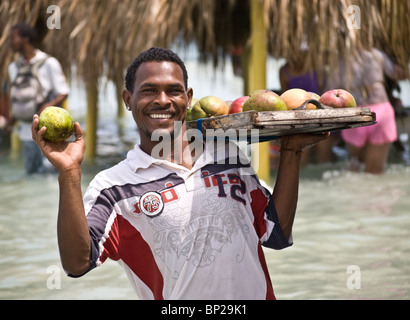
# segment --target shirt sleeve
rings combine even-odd
[[[278,217],[270,192],[260,184],[255,175],[254,177],[256,187],[251,192],[251,206],[254,217],[254,226],[257,233],[263,246],[277,250],[281,250],[290,246],[293,244],[292,235],[288,240],[286,237],[280,225]]]
[[[270,199],[267,207],[265,211],[268,221],[273,222],[274,224],[273,228],[266,241],[262,243],[263,246],[277,250],[280,250],[288,247],[293,244],[293,240],[292,235],[287,239],[280,225],[275,207],[272,199]]]
[[[64,74],[61,66],[57,59],[53,57],[49,57],[45,62],[45,68],[48,76],[42,76],[42,84],[47,78],[49,86],[55,96],[62,95],[68,95],[70,91],[66,78]]]
[[[87,189],[83,199],[86,216],[89,229],[91,250],[90,263],[90,267],[86,273],[99,266],[108,258],[117,261],[119,258],[120,239],[119,234],[119,225],[115,208],[115,203],[107,189],[103,190],[96,188],[96,183],[93,181]],[[69,277],[75,277],[69,274],[68,274]]]

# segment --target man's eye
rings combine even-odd
[[[168,90],[169,93],[174,94],[178,94],[183,93],[183,89],[177,88],[172,88]]]

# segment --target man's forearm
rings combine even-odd
[[[281,152],[280,160],[276,182],[272,197],[280,224],[285,236],[289,239],[291,233],[297,205],[299,184],[299,174],[300,158],[302,154],[302,149],[311,147],[321,141],[325,140],[329,137],[329,133],[324,133],[322,134],[299,134],[284,136],[280,138],[281,146],[280,154]]]
[[[285,236],[289,239],[292,229],[297,205],[299,182],[299,175],[300,153],[297,153],[297,150],[286,150],[282,149],[281,151],[280,162],[277,175],[276,183],[272,195],[280,224]]]
[[[61,261],[64,269],[69,273],[73,275],[80,275],[84,273],[89,269],[90,263],[90,239],[88,225],[85,214],[82,197],[81,186],[81,168],[61,173],[59,178],[60,192],[60,200],[57,227],[58,239]]]

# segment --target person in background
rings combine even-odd
[[[353,95],[359,107],[369,107],[372,112],[375,112],[377,124],[371,126],[342,130],[342,138],[347,145],[349,156],[349,169],[352,171],[359,171],[363,170],[368,173],[377,174],[383,174],[389,153],[391,144],[397,140],[397,129],[394,109],[390,101],[385,88],[385,75],[391,79],[396,81],[406,79],[406,74],[405,69],[395,63],[384,53],[374,48],[370,50],[363,50],[359,52],[359,57],[348,62],[344,61],[340,61],[340,68],[328,75],[327,83],[328,89],[339,88],[343,88],[350,91]],[[351,73],[347,72],[346,63],[351,67]]]
[[[48,172],[53,167],[47,165],[49,161],[46,161],[36,143],[32,140],[31,131],[31,125],[33,114],[40,114],[47,106],[61,106],[62,102],[66,99],[69,93],[69,87],[61,66],[57,59],[48,55],[40,50],[36,48],[36,32],[31,26],[25,23],[18,23],[12,27],[10,35],[10,44],[13,51],[19,54],[18,60],[11,63],[9,67],[9,76],[11,85],[10,94],[12,112],[8,124],[8,130],[12,131],[17,121],[17,133],[22,143],[22,150],[25,169],[27,174],[40,173]]]
[[[294,54],[293,58],[288,60],[286,64],[280,68],[279,75],[281,87],[281,93],[282,93],[288,90],[297,88],[320,95],[322,94],[322,90],[318,78],[317,72],[313,70],[314,71],[305,72],[305,63],[306,49],[302,49]],[[302,166],[306,166],[309,161],[311,149],[313,149],[317,162],[322,163],[327,162],[331,162],[333,157],[332,151],[332,147],[334,139],[337,134],[333,133],[328,139],[319,143],[312,148],[306,151],[305,156],[301,161]],[[272,142],[271,147],[271,155],[277,154],[277,147]],[[277,164],[277,160],[273,162]]]
[[[401,99],[399,96],[401,93],[401,88],[398,80],[393,80],[390,78],[385,74],[384,76],[385,84],[385,89],[389,100],[393,107],[395,111],[395,116],[398,117],[404,117],[409,115],[409,111],[405,108]]]
[[[316,71],[304,72],[304,56],[302,50],[301,53],[294,58],[289,60],[285,65],[281,67],[279,73],[281,88],[282,93],[290,89],[299,88],[309,92],[313,92],[319,95],[321,94],[319,83]]]
[[[0,94],[0,130],[4,130],[6,127],[8,122],[9,114],[9,106],[8,87],[8,83],[6,80],[4,83],[0,81],[0,89],[1,87]]]

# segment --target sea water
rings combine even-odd
[[[294,243],[292,247],[282,251],[266,253],[273,284],[278,298],[287,299],[410,299],[410,168],[403,165],[390,165],[385,174],[381,176],[349,172],[343,169],[336,170],[322,165],[323,171],[322,179],[301,179],[299,201],[293,232]]]

